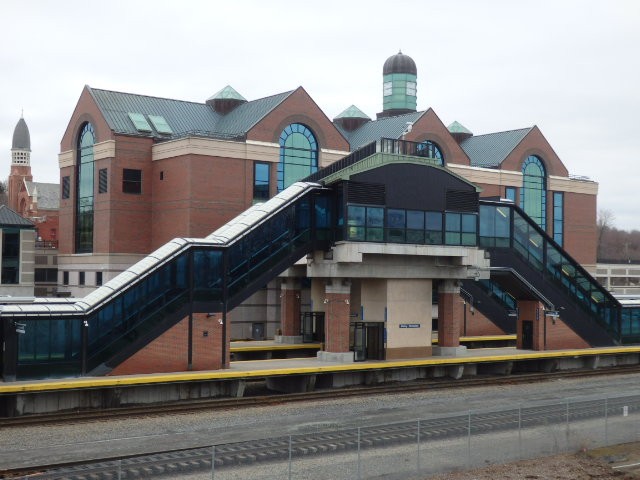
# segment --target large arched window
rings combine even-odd
[[[318,150],[316,138],[309,128],[304,125],[297,123],[293,123],[286,127],[281,134],[279,139],[280,149],[280,160],[278,166],[278,191],[282,191],[293,183],[317,171],[318,167]]]
[[[444,157],[440,148],[436,143],[430,140],[427,140],[417,145],[416,150],[417,155],[438,160],[440,166],[444,165]]]
[[[541,159],[534,155],[530,155],[524,162],[522,167],[523,179],[523,185],[521,190],[520,201],[521,208],[543,229],[546,229],[546,173],[544,165]]]
[[[77,148],[76,185],[76,218],[75,241],[75,249],[76,253],[91,253],[93,249],[94,200],[94,152],[95,136],[93,127],[90,123],[86,123],[83,127],[79,136]]]

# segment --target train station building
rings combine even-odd
[[[537,126],[477,135],[455,120],[447,127],[433,109],[417,111],[417,67],[409,56],[399,53],[388,58],[383,67],[381,112],[373,119],[352,105],[331,121],[303,88],[249,101],[227,86],[201,104],[84,87],[62,139],[59,160],[61,176],[59,255],[59,284],[72,298],[2,309],[3,320],[28,324],[20,339],[7,327],[4,335],[16,345],[5,357],[5,375],[54,374],[54,368],[37,364],[41,347],[65,357],[63,371],[79,374],[115,374],[224,368],[229,362],[229,339],[275,337],[282,342],[322,341],[321,359],[345,361],[412,358],[457,352],[463,334],[517,333],[520,349],[578,348],[633,342],[640,329],[638,312],[624,312],[614,298],[589,275],[596,263],[596,182],[571,175]],[[58,332],[50,338],[74,338],[74,346],[39,345],[29,332],[36,312],[57,316],[48,326]],[[437,347],[431,339],[434,328],[438,331]]]

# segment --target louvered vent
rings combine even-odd
[[[478,212],[478,204],[479,196],[477,192],[469,191],[448,190],[446,193],[446,211]]]
[[[355,203],[369,205],[386,205],[386,199],[385,184],[354,182],[347,182],[347,203]]]

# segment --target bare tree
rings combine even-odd
[[[615,214],[611,210],[607,209],[601,209],[598,211],[597,222],[597,230],[598,234],[597,247],[597,255],[598,259],[604,259],[605,255],[605,244],[606,236],[607,232],[614,228]]]
[[[8,180],[0,180],[0,205],[8,205],[8,197],[7,192],[8,188],[7,184]]]

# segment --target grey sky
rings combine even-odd
[[[400,49],[414,59],[418,68],[418,110],[432,107],[446,126],[456,119],[476,134],[538,126],[572,174],[588,176],[600,184],[599,208],[613,211],[617,228],[640,230],[640,202],[636,196],[640,174],[640,2],[634,0],[572,1],[489,1],[329,0],[300,2],[260,0],[252,1],[65,1],[3,0],[0,4],[0,148],[6,177],[9,172],[11,137],[22,110],[31,133],[34,180],[57,183],[59,144],[83,86],[201,102],[229,83],[249,101],[303,86],[330,119],[353,103],[373,118],[382,108],[382,64]]]

